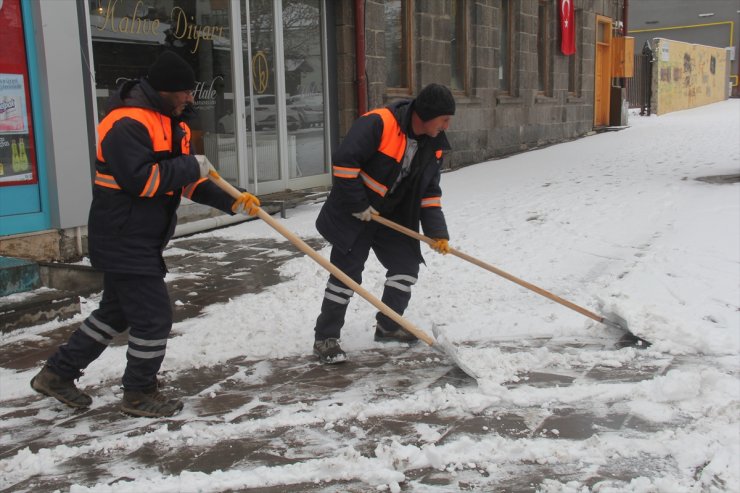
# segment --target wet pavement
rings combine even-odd
[[[3,436],[0,442],[0,461],[43,449],[70,448],[69,457],[48,473],[42,468],[33,477],[7,477],[0,492],[39,492],[66,491],[74,484],[113,484],[131,480],[136,471],[152,469],[163,475],[177,475],[184,471],[204,472],[243,470],[321,460],[348,453],[345,446],[366,457],[374,457],[379,446],[400,443],[423,447],[428,441],[419,436],[419,426],[435,431],[437,448],[467,437],[473,442],[483,437],[575,442],[610,433],[631,437],[655,430],[656,426],[632,415],[627,407],[617,401],[592,407],[587,401],[561,407],[521,406],[494,402],[479,409],[459,409],[445,405],[434,409],[410,406],[409,396],[422,390],[472,389],[477,383],[422,344],[410,347],[392,344],[353,354],[346,364],[324,367],[308,356],[254,361],[237,358],[214,367],[163,375],[166,385],[185,397],[186,413],[173,418],[156,420],[132,419],[118,412],[120,393],[115,383],[91,391],[98,405],[87,411],[73,411],[39,395],[0,402]],[[197,316],[202,308],[251,291],[256,292],[282,281],[277,267],[300,253],[284,242],[265,239],[238,241],[195,237],[173,240],[166,259],[174,276],[169,285],[176,321]],[[536,491],[548,478],[564,482],[575,480],[587,485],[625,482],[649,473],[655,462],[617,456],[606,463],[584,470],[579,463],[554,464],[520,460],[502,461],[493,478],[490,470],[473,464],[435,467],[401,467],[407,480],[400,485],[403,491]],[[621,367],[584,360],[584,364],[553,365],[519,375],[504,384],[510,388],[563,389],[575,384],[647,381],[687,362],[679,357],[637,356]],[[5,345],[0,355],[1,367],[19,370],[35,368],[77,327],[72,323],[50,333]],[[548,339],[486,341],[502,352],[531,352],[544,347],[553,353],[582,353],[612,348],[615,338],[603,336],[587,340]],[[230,491],[285,492],[346,492],[377,491],[364,481],[337,479],[260,488],[236,488]],[[173,303],[193,292],[199,293],[184,304]],[[660,424],[661,429],[682,426],[679,421]],[[388,414],[393,405],[404,407]],[[315,240],[310,246],[318,248],[323,245]]]

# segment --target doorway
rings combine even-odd
[[[241,30],[244,38],[242,43],[246,128],[246,172],[243,176],[249,176],[249,186],[261,195],[291,189],[302,189],[326,184],[328,169],[327,161],[329,137],[327,133],[326,90],[326,56],[324,0],[244,0]]]
[[[611,42],[612,36],[611,27],[612,23],[610,18],[597,15],[596,24],[595,76],[594,99],[594,127],[608,126],[610,122],[610,97],[611,75]]]

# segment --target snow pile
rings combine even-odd
[[[159,429],[133,436],[100,437],[81,450],[61,445],[33,452],[27,449],[1,461],[2,485],[48,470],[69,455],[119,449],[132,451],[147,443],[208,445],[229,437],[246,437],[260,430],[323,424],[328,432],[337,423],[354,423],[358,441],[363,439],[362,422],[378,417],[445,411],[458,416],[515,408],[529,411],[534,421],[555,409],[588,409],[595,413],[623,412],[649,423],[655,430],[645,434],[599,433],[584,440],[553,440],[559,429],[542,430],[542,436],[514,439],[493,433],[443,442],[443,429],[419,422],[415,444],[397,438],[379,442],[371,455],[359,452],[354,443],[335,444],[335,453],[290,464],[212,472],[186,471],[175,477],[148,470],[126,471],[130,464],[121,464],[109,474],[140,478],[127,483],[76,485],[71,492],[144,491],[221,491],[337,480],[357,480],[379,491],[400,491],[409,471],[425,468],[491,478],[515,475],[529,464],[594,471],[617,460],[634,462],[636,471],[645,456],[666,466],[625,482],[602,483],[598,491],[664,492],[737,491],[740,487],[740,413],[740,183],[719,185],[695,180],[703,176],[740,174],[740,100],[732,100],[659,117],[631,117],[630,127],[446,173],[442,181],[444,206],[453,247],[599,314],[623,317],[631,331],[653,343],[648,350],[553,351],[532,343],[541,337],[586,338],[606,332],[605,326],[460,259],[428,252],[406,316],[428,332],[436,323],[459,348],[461,357],[481,375],[477,388],[436,387],[410,391],[407,395],[369,403],[346,395],[342,406],[331,405],[331,399],[304,405],[285,405],[278,414],[257,421],[232,421],[245,411],[237,408],[218,425],[199,421],[185,409],[186,424],[176,431]],[[289,280],[263,291],[209,307],[202,316],[176,324],[163,367],[171,372],[210,367],[237,357],[258,360],[311,354],[312,332],[328,274],[306,256],[287,261],[280,273]],[[652,379],[636,382],[604,383],[576,380],[568,388],[505,384],[540,368],[578,369],[596,365],[614,369],[641,364],[668,365],[674,357],[683,363]],[[342,337],[343,347],[351,354],[375,347],[371,328],[375,310],[357,296],[351,303]],[[85,387],[120,378],[125,360],[124,347],[108,349],[80,381]],[[318,236],[313,226],[320,204],[292,209],[284,225],[304,238]],[[2,400],[28,396],[30,373],[1,368]],[[253,221],[205,234],[234,239],[280,236],[263,222]],[[366,267],[363,286],[380,297],[385,272],[373,257]],[[582,492],[589,488],[583,482],[545,479],[540,492]],[[48,326],[2,336],[4,341],[38,337]],[[255,373],[240,376],[258,381],[271,371],[259,366]],[[506,340],[519,349],[507,351],[491,341]]]

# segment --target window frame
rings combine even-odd
[[[506,78],[498,77],[498,81],[505,80],[507,84],[505,88],[499,84],[498,88],[501,95],[515,96],[517,92],[515,72],[516,42],[516,34],[515,25],[516,17],[515,13],[517,5],[516,0],[501,0],[499,28],[499,43],[498,50],[499,54],[498,67],[499,72],[505,66],[507,70]],[[507,45],[506,51],[502,50],[501,40],[504,36],[503,29],[503,20],[505,16],[507,20],[505,37],[506,35]],[[506,9],[503,8],[506,4]]]
[[[575,9],[574,14],[575,30],[576,28],[575,36],[576,52],[572,55],[568,56],[568,82],[567,93],[569,97],[576,98],[580,97],[582,89],[582,68],[583,57],[582,40],[583,30],[582,26],[583,12],[581,9]]]
[[[457,56],[456,59],[458,62],[457,67],[453,67],[452,60],[453,50],[451,45],[450,53],[451,57],[450,64],[450,88],[454,93],[463,94],[467,94],[469,90],[470,78],[470,53],[469,49],[470,45],[469,38],[470,9],[468,0],[454,0],[450,13],[452,18],[453,12],[455,21],[451,28],[456,41],[459,37],[462,42],[457,42],[455,51]],[[455,87],[453,84],[455,68],[462,77],[462,87]],[[460,30],[458,33],[458,26],[460,26]]]
[[[551,25],[552,17],[551,1],[547,0],[539,0],[537,4],[537,46],[536,54],[537,60],[537,81],[536,92],[538,96],[552,97],[553,91],[553,73],[552,75],[553,61],[552,36],[551,37],[552,27]]]
[[[401,24],[405,30],[405,45],[406,49],[402,56],[405,60],[406,86],[389,86],[387,73],[385,78],[386,91],[389,96],[406,96],[412,94],[414,85],[413,69],[414,59],[414,46],[413,41],[414,37],[413,33],[414,25],[414,0],[398,0],[402,3],[401,13],[402,17]],[[386,51],[386,59],[388,58],[387,49]],[[388,67],[387,61],[385,66]]]

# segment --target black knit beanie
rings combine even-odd
[[[148,69],[147,79],[151,86],[157,91],[170,92],[175,92],[194,89],[196,85],[195,74],[191,66],[181,57],[174,52],[170,51],[164,51]]]
[[[431,83],[423,88],[415,99],[414,110],[422,121],[428,121],[442,115],[455,115],[455,101],[451,92],[446,86],[434,83]]]

